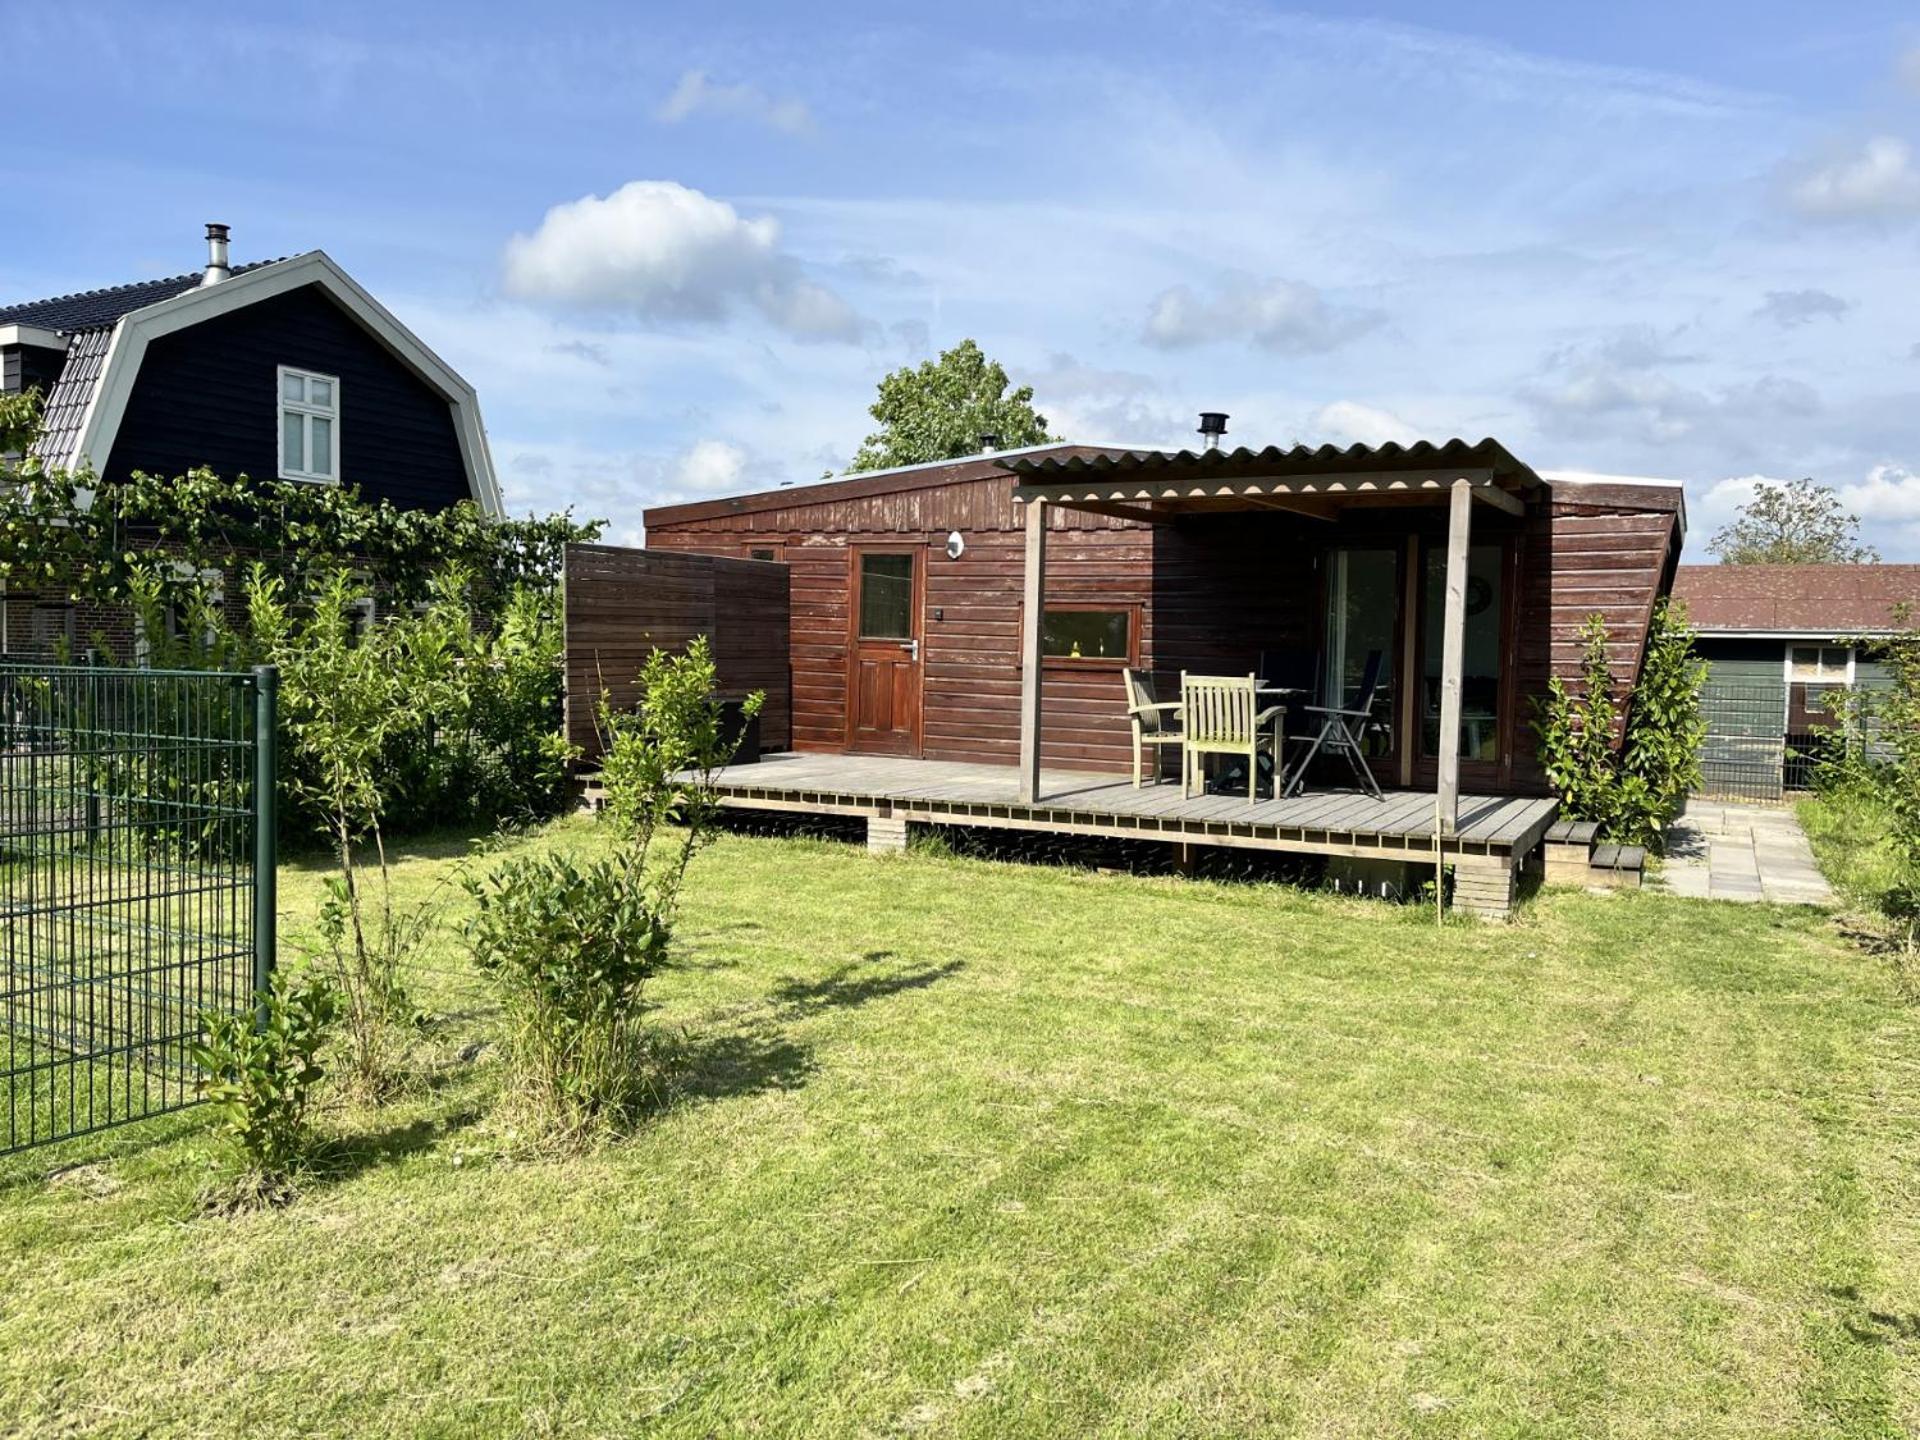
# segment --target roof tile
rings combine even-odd
[[[198,287],[203,280],[203,271],[186,275],[136,282],[0,307],[0,324],[28,325],[63,332],[72,332],[112,323],[123,315],[159,303]],[[242,274],[280,261],[268,259],[233,268],[233,275]]]
[[[1920,565],[1887,564],[1827,565],[1684,565],[1678,568],[1673,594],[1687,603],[1690,623],[1706,633],[1804,633],[1832,637],[1894,628],[1893,607],[1902,602],[1913,605],[1920,620]]]

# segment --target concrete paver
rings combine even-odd
[[[1679,895],[1739,901],[1826,905],[1833,901],[1832,891],[1817,867],[1810,846],[1792,810],[1715,802],[1689,805],[1667,834],[1667,855],[1661,873],[1650,884]]]

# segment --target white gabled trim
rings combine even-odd
[[[117,322],[101,376],[96,383],[73,452],[63,460],[72,468],[87,466],[96,474],[104,470],[150,341],[255,303],[311,285],[324,292],[449,403],[473,498],[485,515],[499,519],[505,512],[474,389],[321,250],[239,274],[212,286],[192,290],[124,316]]]
[[[19,324],[0,324],[0,346],[26,346],[65,351],[68,343],[67,336],[57,331],[36,326]]]

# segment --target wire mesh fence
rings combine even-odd
[[[7,1105],[0,1154],[181,1108],[198,1098],[191,1052],[206,1013],[244,1011],[270,963],[273,943],[273,674],[156,671],[0,661],[0,956],[0,1033]]]
[[[1847,750],[1877,760],[1887,755],[1875,704],[1885,685],[1867,684],[1843,693],[1837,686],[1829,698],[1824,691],[1796,702],[1793,689],[1783,684],[1711,679],[1703,692],[1702,712],[1708,728],[1701,754],[1702,782],[1696,793],[1713,798],[1781,801],[1817,787],[1822,763]]]
[[[1783,797],[1789,753],[1786,729],[1786,692],[1781,684],[1740,683],[1712,680],[1702,695],[1702,713],[1708,728],[1701,752],[1702,781],[1698,793],[1714,797],[1777,801]]]

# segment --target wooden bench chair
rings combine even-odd
[[[1143,757],[1150,748],[1153,755],[1153,779],[1157,785],[1160,778],[1160,747],[1184,745],[1185,734],[1180,722],[1181,704],[1177,701],[1156,701],[1151,672],[1129,668],[1123,671],[1133,743],[1133,786],[1138,789],[1142,786]]]
[[[1274,799],[1280,798],[1283,776],[1282,738],[1285,706],[1259,707],[1258,680],[1252,673],[1244,677],[1196,676],[1183,671],[1181,708],[1186,735],[1183,747],[1183,795],[1191,795],[1193,775],[1202,769],[1206,754],[1230,754],[1246,760],[1249,805],[1258,798],[1258,755],[1264,748],[1272,758]]]

